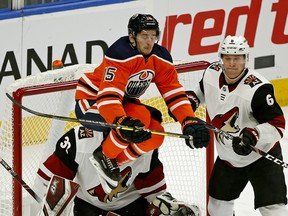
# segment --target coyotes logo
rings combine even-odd
[[[103,202],[107,203],[113,200],[113,198],[117,198],[118,194],[119,194],[127,190],[129,186],[127,183],[131,176],[132,172],[132,171],[131,167],[126,167],[121,173],[123,177],[122,178],[119,182],[116,188],[115,188],[108,194],[105,193],[101,185],[101,184],[96,186],[96,187],[91,189],[87,191],[90,195],[94,196],[98,196],[98,199]]]
[[[126,171],[126,174],[123,175],[123,172],[122,173],[123,177],[119,182],[116,188],[112,190],[108,195],[107,193],[105,197],[104,198],[104,202],[112,201],[112,199],[117,197],[119,193],[126,191],[129,185],[127,185],[127,183],[129,179],[131,176],[131,169],[129,166],[130,170],[128,172],[127,167],[124,171]]]
[[[219,114],[214,117],[212,121],[212,124],[216,127],[226,132],[232,133],[236,133],[240,130],[239,126],[235,124],[236,120],[238,119],[239,113],[239,108],[237,107],[235,107],[223,114]],[[219,143],[221,142],[221,143],[225,145],[224,140],[225,137],[224,136],[220,134],[216,134],[216,138]]]

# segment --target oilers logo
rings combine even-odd
[[[128,84],[127,82],[125,93],[127,97],[133,98],[137,98],[141,96],[146,90],[149,86],[153,78],[155,73],[153,71],[149,70],[143,70],[129,77]]]

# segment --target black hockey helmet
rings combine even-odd
[[[159,35],[159,26],[158,22],[152,15],[148,14],[135,14],[129,19],[128,28],[128,33],[130,33],[135,37],[137,33],[141,32],[143,30],[156,30],[156,33],[158,37]]]

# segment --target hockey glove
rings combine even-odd
[[[208,129],[204,126],[204,124],[200,122],[197,118],[193,117],[187,117],[183,120],[182,125],[182,130],[184,135],[191,135],[193,138],[193,140],[187,139],[185,141],[187,146],[188,146],[193,149],[194,148],[198,148],[207,147],[209,143],[210,138],[210,134]]]
[[[234,152],[240,155],[245,156],[249,155],[251,153],[252,149],[250,146],[255,146],[257,142],[259,139],[259,135],[256,129],[246,127],[240,132],[240,136],[238,137],[233,138],[232,145],[233,143],[233,148]]]
[[[129,116],[120,116],[122,117],[117,117],[114,122],[115,124],[130,127],[137,129],[139,129],[138,131],[134,131],[118,129],[119,128],[114,129],[118,138],[127,142],[140,143],[147,140],[151,138],[151,136],[152,136],[150,131],[143,130],[140,128],[144,128],[145,125],[139,120],[137,119],[135,119]]]

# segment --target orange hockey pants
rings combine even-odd
[[[120,141],[115,134],[114,130],[110,130],[109,134],[102,144],[103,152],[106,157],[112,158],[116,158],[119,165],[131,161],[136,160],[140,156],[145,153],[160,147],[164,140],[164,136],[160,135],[152,134],[151,138],[141,143],[136,144],[132,143],[127,144]],[[146,126],[144,127],[151,130],[164,131],[163,126],[159,122],[152,118],[150,112],[144,105],[140,104],[131,103],[127,103],[123,105],[123,106],[127,116],[132,116],[130,117],[138,119]]]

